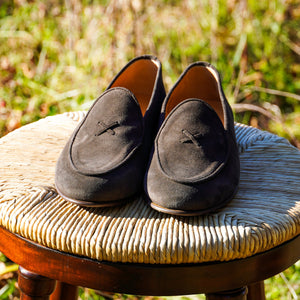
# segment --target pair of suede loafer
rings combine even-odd
[[[133,59],[118,73],[106,90],[94,103],[84,118],[76,128],[63,149],[56,164],[55,182],[58,193],[64,198],[79,205],[101,207],[119,205],[126,202],[143,189],[152,208],[165,213],[189,216],[212,212],[222,207],[234,197],[238,187],[240,172],[238,150],[235,136],[233,115],[222,89],[219,73],[212,65],[202,62],[193,63],[185,70],[167,95],[164,88],[160,61],[154,56],[145,55]]]

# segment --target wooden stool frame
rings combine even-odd
[[[76,299],[77,293],[77,286],[81,286],[110,292],[140,295],[156,295],[163,296],[197,294],[206,294],[207,299],[212,300],[218,299],[257,300],[265,300],[263,280],[275,275],[294,264],[300,258],[300,235],[285,243],[268,251],[243,259],[229,261],[198,264],[160,265],[121,263],[98,261],[61,252],[45,247],[12,233],[0,226],[0,251],[13,261],[20,265],[19,272],[19,286],[22,294],[21,299],[48,299],[53,291],[51,299]]]

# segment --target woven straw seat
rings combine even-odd
[[[126,205],[112,208],[83,208],[65,201],[56,192],[54,185],[55,164],[59,154],[70,135],[83,116],[84,112],[75,112],[46,118],[20,128],[0,139],[0,151],[1,155],[0,168],[0,225],[11,232],[49,248],[103,261],[116,262],[158,264],[175,264],[225,261],[247,257],[266,251],[292,239],[300,233],[300,151],[289,144],[287,140],[266,132],[239,124],[235,128],[239,146],[241,165],[241,178],[239,190],[235,198],[224,208],[213,214],[194,217],[177,217],[156,212],[148,206],[141,195]]]

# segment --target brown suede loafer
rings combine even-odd
[[[56,165],[55,182],[58,193],[64,198],[74,203],[84,206],[112,206],[122,204],[141,189],[144,175],[153,141],[157,132],[157,126],[162,103],[165,96],[165,91],[162,78],[161,64],[156,57],[146,55],[134,59],[125,66],[114,79],[106,90],[94,103],[82,121],[77,127],[62,151]]]
[[[233,115],[222,89],[219,73],[212,65],[202,62],[198,62],[191,65],[185,70],[167,96],[163,103],[160,121],[160,128],[155,141],[148,168],[144,181],[144,188],[150,202],[151,207],[162,212],[178,215],[198,215],[211,212],[222,207],[234,197],[238,187],[240,170],[238,151],[235,135]]]

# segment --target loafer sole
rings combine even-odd
[[[115,201],[106,201],[108,202],[103,201],[99,202],[85,201],[73,199],[64,195],[56,186],[57,193],[66,200],[74,204],[79,205],[85,207],[110,207],[119,206],[125,204],[126,204],[134,199],[134,196],[122,199],[119,199]]]
[[[233,199],[238,190],[238,186],[236,188],[232,194],[224,201],[218,205],[215,205],[210,208],[203,210],[195,210],[191,211],[187,210],[179,210],[166,208],[154,203],[147,196],[148,200],[148,204],[155,210],[163,213],[180,216],[196,216],[203,215],[209,213],[214,212],[218,209],[222,208]]]

